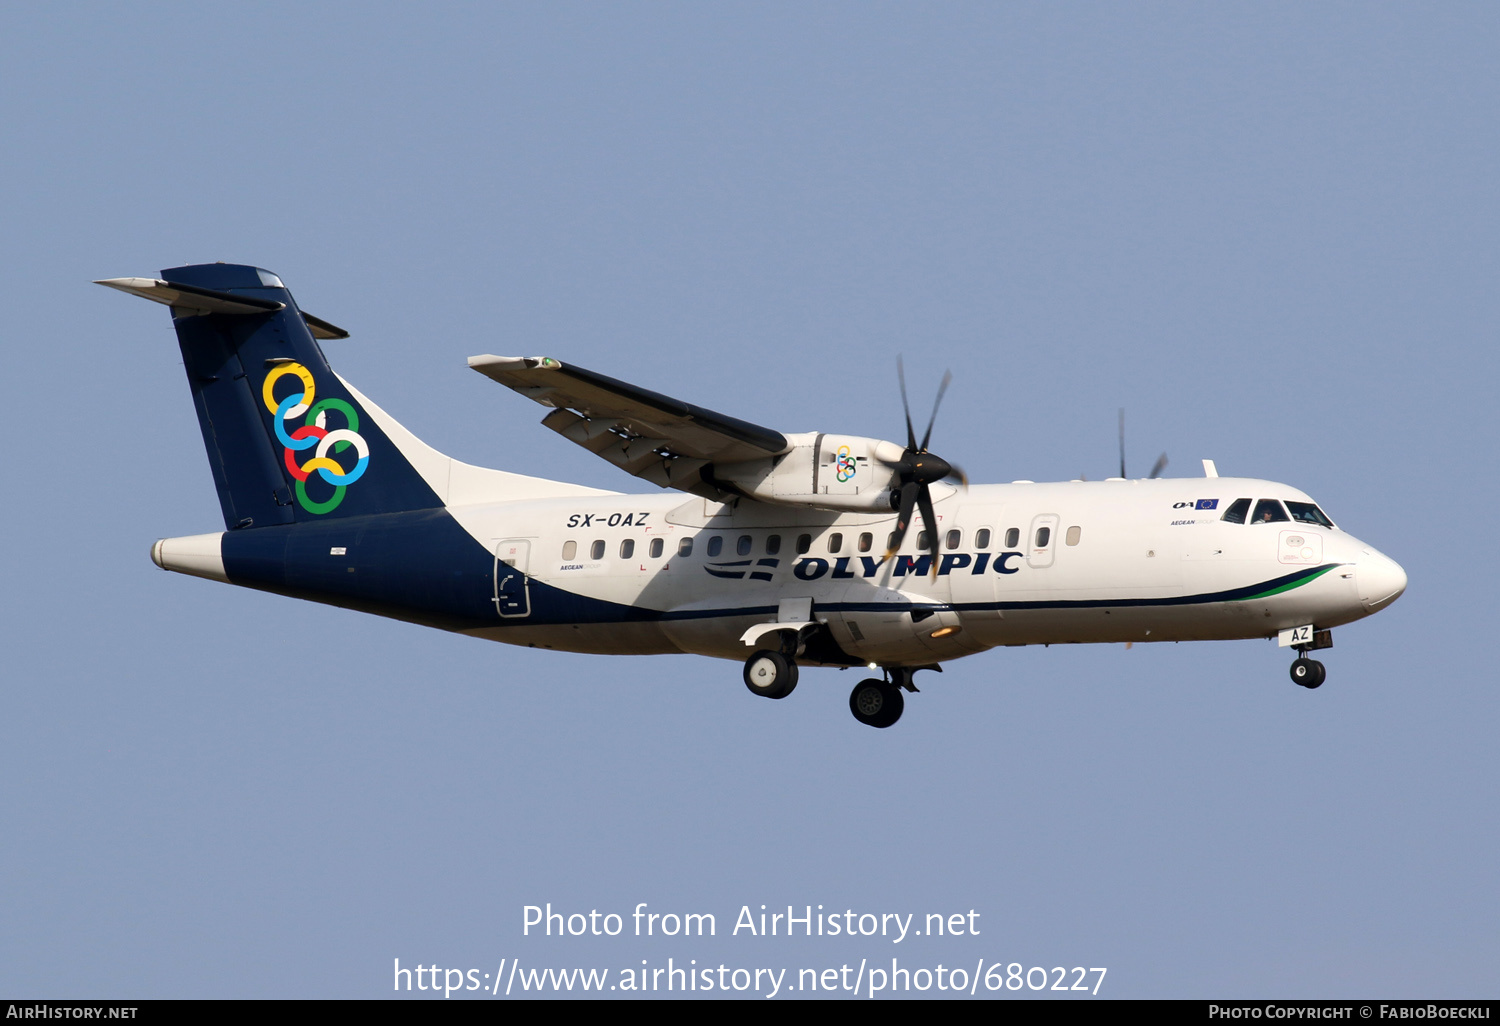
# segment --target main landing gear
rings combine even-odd
[[[941,669],[935,665],[923,667],[886,667],[886,679],[872,678],[862,680],[852,689],[849,701],[851,712],[860,723],[877,728],[891,727],[899,720],[904,710],[904,691],[918,691],[911,681],[916,668]],[[796,634],[782,631],[784,642],[779,649],[761,649],[751,653],[744,665],[743,678],[749,692],[765,698],[781,699],[791,694],[798,682],[797,649]]]
[[[773,699],[781,699],[792,693],[798,683],[798,667],[794,660],[778,651],[768,650],[757,650],[746,660],[743,678],[748,689],[754,694]]]
[[[856,684],[850,695],[850,710],[860,723],[877,728],[890,727],[900,719],[904,709],[904,691],[914,692],[918,690],[911,681],[916,668],[898,666],[885,668],[887,679],[865,679]]]
[[[872,678],[860,681],[851,692],[849,701],[851,712],[860,723],[877,728],[890,727],[898,721],[904,709],[904,699],[901,689],[888,681]]]

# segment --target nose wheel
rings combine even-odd
[[[1302,656],[1294,661],[1290,669],[1290,675],[1293,682],[1308,689],[1315,689],[1323,683],[1326,677],[1326,668],[1322,662]]]

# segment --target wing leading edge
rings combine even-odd
[[[480,355],[468,358],[469,367],[552,410],[541,423],[633,475],[663,487],[674,488],[716,500],[732,493],[714,483],[714,467],[768,459],[787,453],[793,447],[783,433],[730,417],[552,358]]]

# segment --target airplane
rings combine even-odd
[[[628,494],[464,464],[427,446],[330,368],[319,343],[350,333],[301,310],[278,276],[257,267],[214,262],[164,269],[160,278],[116,278],[97,283],[169,306],[223,514],[226,530],[156,541],[150,556],[163,569],[516,645],[603,654],[690,653],[739,661],[750,693],[775,700],[792,694],[802,667],[869,668],[849,696],[854,719],[880,729],[898,722],[917,671],[999,646],[1275,638],[1296,653],[1290,677],[1309,690],[1323,684],[1327,669],[1310,654],[1332,646],[1331,630],[1390,606],[1407,586],[1397,562],[1337,527],[1306,492],[1276,482],[1218,476],[1213,460],[1203,460],[1204,478],[1123,478],[1089,481],[968,485],[957,468],[928,450],[938,406],[919,441],[906,402],[906,444],[823,431],[786,433],[718,413],[549,357],[473,356],[469,367],[548,409],[541,424],[660,490],[655,494]]]

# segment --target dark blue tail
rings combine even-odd
[[[160,283],[128,278],[105,283],[169,304],[227,528],[233,530],[361,515],[442,507],[440,499],[332,371],[313,333],[326,338],[346,337],[338,328],[303,314],[277,276],[252,266],[216,263],[164,269]],[[126,287],[118,282],[140,282],[144,287]]]

